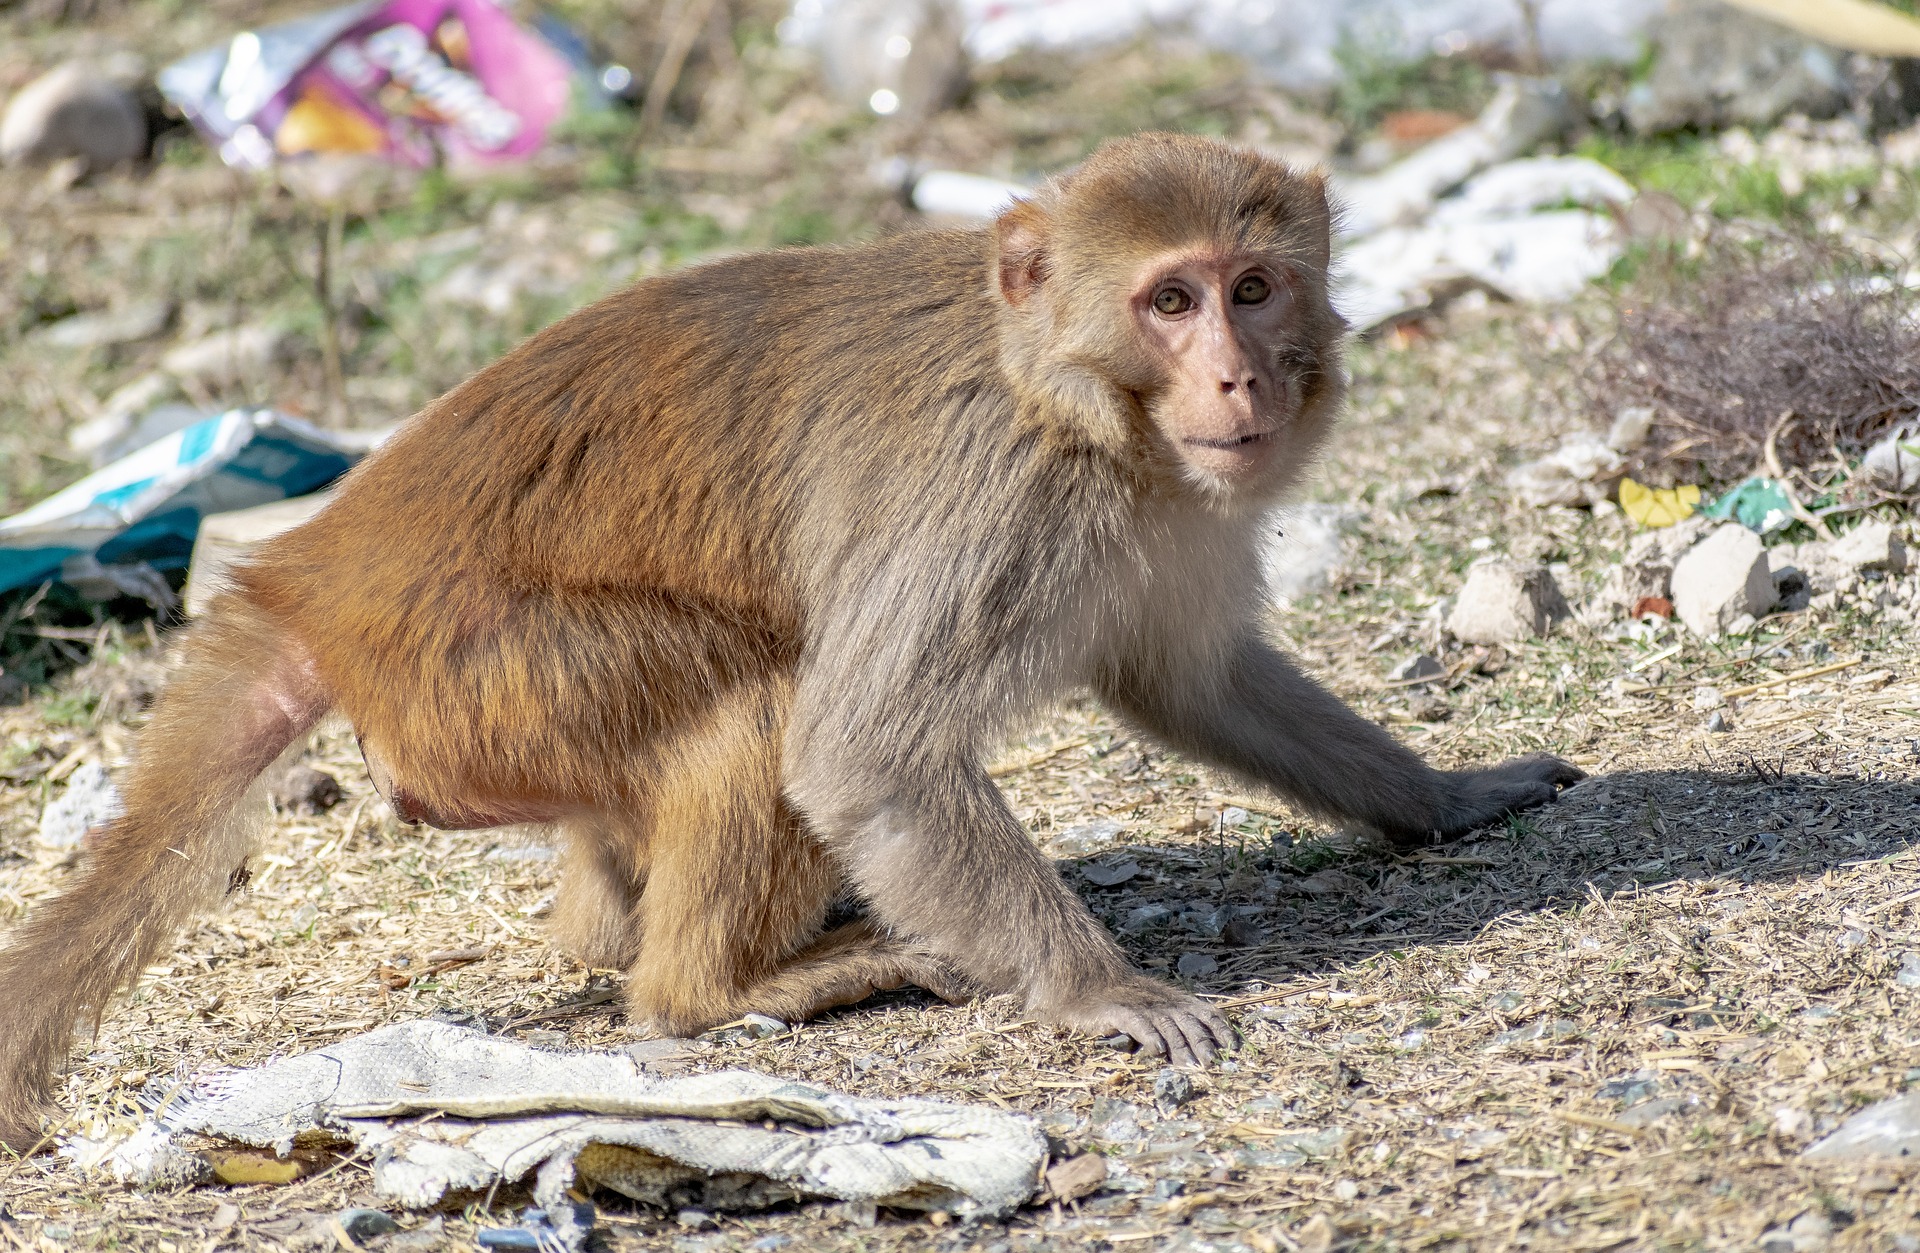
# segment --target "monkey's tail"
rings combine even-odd
[[[262,773],[319,721],[331,703],[303,646],[237,593],[221,597],[186,639],[186,659],[158,702],[123,790],[124,810],[92,843],[71,887],[34,910],[0,954],[0,1143],[25,1153],[41,1140],[40,1119],[49,1107],[52,1068],[65,1054],[78,1023],[97,1023],[112,996],[168,950],[184,923],[236,884],[264,808]]]

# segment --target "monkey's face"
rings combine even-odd
[[[1237,251],[1197,250],[1160,255],[1141,267],[1129,302],[1130,321],[1161,376],[1150,398],[1150,417],[1177,460],[1203,480],[1227,486],[1263,479],[1292,442],[1287,437],[1301,403],[1301,385],[1284,365],[1298,336],[1297,279],[1283,263]]]

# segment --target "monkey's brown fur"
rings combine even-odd
[[[903,236],[860,248],[746,255],[646,281],[556,324],[433,404],[349,478],[327,510],[265,548],[189,637],[189,660],[157,707],[116,820],[66,894],[35,911],[0,958],[0,1140],[31,1144],[70,1030],[163,951],[190,915],[217,897],[248,850],[242,798],[261,770],[333,708],[350,718],[395,809],[446,827],[553,822],[569,841],[559,930],[591,962],[628,966],[632,1016],[667,1032],[692,1032],[752,1009],[793,1020],[910,981],[949,997],[1012,991],[1035,1015],[1199,1060],[1232,1037],[1222,1018],[1192,997],[1136,974],[1011,815],[980,763],[995,739],[1036,706],[1081,687],[1167,740],[1332,815],[1408,839],[1461,830],[1551,797],[1579,772],[1548,758],[1453,774],[1435,772],[1303,677],[1259,636],[1257,538],[1263,513],[1311,460],[1341,402],[1340,321],[1326,302],[1329,214],[1321,181],[1207,141],[1155,136],[1111,145],[985,230]],[[850,885],[870,918],[822,934],[832,901]]]

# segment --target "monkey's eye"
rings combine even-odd
[[[1162,315],[1171,316],[1186,312],[1194,307],[1194,301],[1187,293],[1177,287],[1169,287],[1156,294],[1153,301],[1154,308]]]
[[[1244,305],[1256,305],[1265,301],[1271,293],[1271,286],[1266,279],[1256,274],[1250,274],[1241,278],[1235,286],[1233,293],[1234,303]]]

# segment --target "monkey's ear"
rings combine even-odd
[[[997,275],[999,288],[1004,299],[1015,308],[1022,307],[1045,281],[1050,271],[1048,228],[1050,224],[1043,210],[1030,201],[1018,201],[998,217],[995,226],[997,249]]]

